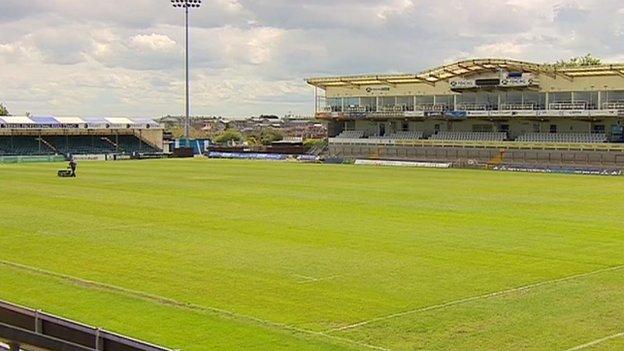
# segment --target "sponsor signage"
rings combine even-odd
[[[388,111],[370,112],[366,113],[362,112],[351,112],[347,113],[337,112],[317,114],[317,118],[346,118],[355,119],[378,118],[398,118],[402,117],[406,118],[429,117],[444,117],[457,119],[461,119],[469,117],[481,118],[488,117],[569,117],[624,117],[624,110],[576,110],[494,110],[490,111],[482,110],[470,110],[466,111],[462,110],[444,111]]]
[[[613,117],[617,117],[622,115],[619,115],[617,110],[590,110],[589,112],[590,116],[598,116]]]
[[[424,117],[425,115],[425,111],[405,111],[404,113],[404,117]]]
[[[498,87],[503,88],[510,87],[508,88],[527,87],[539,85],[537,80],[532,73],[519,73],[517,74],[503,73],[500,78],[493,78],[491,77],[487,78],[465,79],[452,79],[449,83],[452,89],[456,90],[480,88],[489,88]]]
[[[463,80],[457,79],[459,80],[451,80],[450,83],[451,89],[466,89],[475,88],[477,87],[476,82],[475,80],[467,80],[461,79]]]
[[[501,80],[500,85],[502,87],[527,87],[535,85],[536,81],[532,74],[523,74],[519,77],[515,77],[509,76]]]
[[[466,118],[467,116],[467,112],[465,111],[446,111],[444,114],[446,117],[458,119]]]
[[[400,161],[382,160],[376,160],[358,159],[355,161],[355,165],[364,165],[385,166],[408,167],[434,168],[450,168],[452,164],[450,163],[419,162]]]
[[[367,93],[378,92],[388,92],[392,89],[388,86],[382,86],[380,87],[369,87],[365,88],[365,90]]]
[[[214,158],[237,159],[245,159],[268,160],[285,160],[290,156],[283,154],[278,154],[256,153],[245,153],[223,152],[210,152],[209,155],[210,158]]]
[[[425,117],[440,117],[444,116],[444,112],[440,111],[425,111],[424,114]]]
[[[401,111],[397,112],[393,111],[381,111],[377,112],[373,112],[369,114],[369,117],[374,118],[394,117],[399,117],[404,116],[404,113]]]
[[[518,113],[515,111],[510,110],[506,110],[504,111],[490,111],[490,115],[493,117],[508,117],[516,115]]]
[[[73,158],[78,161],[106,161],[107,159],[106,155],[104,154],[88,154],[84,155],[72,155]]]
[[[486,117],[490,116],[490,111],[466,111],[468,117]]]
[[[559,173],[566,174],[589,175],[614,176],[620,176],[623,174],[622,170],[616,169],[583,168],[558,168],[540,167],[520,166],[503,165],[499,166],[495,166],[492,170],[501,171],[521,172],[532,173]]]
[[[537,111],[538,116],[551,117],[571,117],[586,116],[590,116],[590,110],[539,110],[541,111]]]
[[[131,159],[131,155],[125,154],[121,154],[117,155],[109,155],[109,159],[118,160],[129,160]]]

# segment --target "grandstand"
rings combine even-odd
[[[565,164],[569,159],[586,160],[587,164],[597,165],[606,160],[614,160],[615,164],[624,168],[624,64],[611,64],[583,67],[563,67],[504,59],[477,59],[462,61],[434,68],[416,74],[391,74],[311,78],[306,81],[315,87],[317,118],[327,122],[330,154],[350,158],[384,158],[422,160],[422,154],[432,155],[425,159],[452,161],[463,157],[488,163],[490,155],[500,155],[501,151],[517,150],[518,159],[533,162],[537,160]],[[460,156],[458,149],[481,148],[483,156]],[[546,156],[535,156],[536,149]]]
[[[153,154],[162,152],[162,140],[163,130],[159,124],[149,119],[114,118],[47,117],[0,117],[0,156],[68,155],[133,154]]]

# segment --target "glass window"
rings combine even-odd
[[[376,111],[376,98],[374,97],[363,97],[360,102],[361,104],[361,106],[365,107],[365,108],[367,112]]]
[[[347,107],[356,107],[360,105],[360,98],[358,97],[351,97],[347,98],[344,98],[344,105]]]
[[[396,102],[396,98],[394,97],[381,97],[380,100],[380,105],[383,107],[394,107]]]
[[[571,102],[572,100],[572,96],[571,92],[556,92],[552,93],[549,93],[549,103],[560,103]]]
[[[449,107],[452,107],[453,105],[453,95],[436,95],[435,100],[436,105],[445,105]]]
[[[434,106],[434,96],[416,96],[415,98],[416,102],[415,105],[415,109],[418,110],[430,111],[435,109]]]
[[[544,109],[545,107],[546,95],[545,93],[535,92],[523,92],[523,104],[534,107],[534,109]]]
[[[598,93],[596,92],[582,91],[584,92],[573,92],[572,96],[573,98],[573,102],[579,106],[583,105],[586,108],[591,109],[595,109],[598,101]]]
[[[604,91],[601,93],[602,107],[604,109],[624,109],[624,91]]]
[[[480,92],[476,94],[476,103],[478,107],[482,107],[489,110],[498,107],[498,93],[482,92]]]
[[[602,100],[605,102],[624,102],[624,91],[606,91],[602,92]]]
[[[331,109],[332,111],[337,112],[342,111],[342,98],[328,98],[327,100],[327,104]]]
[[[457,102],[458,104],[463,103],[472,103],[472,104],[476,103],[476,93],[470,92],[467,92],[457,95]]]
[[[434,97],[432,96],[416,96],[416,104],[433,104],[434,102]]]
[[[503,93],[501,93],[501,103],[510,104],[521,104],[523,100],[522,97],[522,92],[520,91],[507,91]]]
[[[411,111],[415,110],[414,109],[414,98],[411,96],[399,96],[401,97],[397,97],[397,104],[398,106],[402,106],[404,110]]]

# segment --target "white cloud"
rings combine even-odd
[[[131,46],[137,49],[142,50],[149,50],[156,51],[165,52],[173,50],[176,46],[176,42],[174,41],[166,35],[151,33],[153,34],[146,35],[142,34],[136,35],[130,38]]]
[[[191,12],[192,107],[196,114],[245,115],[263,113],[311,113],[312,92],[303,81],[304,77],[327,74],[415,71],[466,57],[501,56],[531,61],[551,61],[587,53],[613,60],[622,60],[624,49],[624,10],[620,0],[470,0],[214,0]],[[182,113],[184,93],[184,35],[182,10],[171,8],[169,1],[138,0],[132,1],[56,0],[1,0],[0,5],[0,97],[15,112],[78,114],[160,115]]]

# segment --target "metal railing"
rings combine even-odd
[[[431,103],[433,104],[417,104],[414,106],[414,110],[417,111],[445,111],[449,109],[448,105],[444,104],[435,104]]]
[[[476,111],[489,110],[493,110],[495,106],[496,105],[485,103],[457,103],[456,106],[456,110],[465,111]]]
[[[610,110],[615,110],[613,109],[620,110],[624,110],[624,101],[620,100],[616,100],[618,101],[609,101],[602,103],[603,109]]]
[[[501,103],[499,106],[499,110],[533,110],[537,109],[538,105],[534,103]]]
[[[376,139],[353,139],[351,138],[339,139],[329,138],[330,146],[347,145],[383,145],[402,146],[425,147],[446,147],[475,148],[484,149],[488,148],[511,149],[555,150],[601,151],[624,152],[624,144],[608,143],[570,143],[548,142],[532,142],[510,141],[459,141],[437,140],[424,139],[420,140],[406,140],[390,139],[386,140]]]
[[[459,102],[454,106],[445,104],[431,103],[404,104],[376,106],[353,105],[337,106],[327,106],[323,108],[321,112],[367,113],[380,113],[416,111],[435,111],[442,112],[447,110],[470,111],[523,111],[574,110],[594,110],[602,108],[604,110],[624,110],[624,101],[609,101],[598,104],[597,102],[577,101],[559,101],[551,102],[546,105],[534,101],[519,103],[475,103]]]
[[[40,311],[5,302],[0,301],[0,342],[10,345],[15,349],[20,350],[19,345],[27,349],[33,348],[54,351],[115,351],[119,350],[130,351],[173,351],[170,349],[159,346],[104,330]]]
[[[554,110],[584,110],[588,108],[588,103],[584,101],[563,101],[561,102],[557,102],[549,103],[549,109]]]

